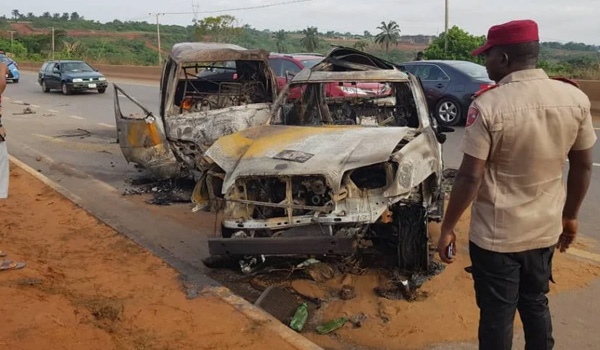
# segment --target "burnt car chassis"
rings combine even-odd
[[[399,266],[406,270],[428,270],[433,255],[427,228],[429,221],[442,219],[443,205],[441,142],[443,138],[430,119],[420,81],[399,71],[392,65],[373,56],[348,48],[336,48],[320,64],[298,73],[275,102],[269,125],[258,126],[219,139],[205,153],[205,158],[212,166],[197,187],[193,198],[199,207],[209,207],[222,215],[221,238],[209,239],[209,250],[212,255],[231,256],[268,255],[353,255],[358,249],[380,245],[395,248]],[[360,95],[358,89],[355,97],[329,98],[324,90],[332,81],[342,84],[377,83],[385,93],[368,96]]]

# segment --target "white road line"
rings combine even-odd
[[[51,109],[49,109],[48,112],[53,113],[61,113],[59,111]]]
[[[96,125],[98,125],[110,128],[116,128],[116,126],[114,125],[103,123],[99,123]]]
[[[3,99],[8,100],[12,99],[8,97],[3,97]]]
[[[14,100],[13,103],[16,104],[25,104],[23,102],[18,100]]]
[[[85,118],[73,115],[72,115],[68,117],[70,118],[80,120],[84,120]]]

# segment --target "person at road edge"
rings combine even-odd
[[[596,141],[588,97],[570,81],[550,79],[544,71],[536,68],[539,52],[539,37],[537,24],[530,20],[520,20],[491,27],[484,45],[472,53],[484,56],[489,77],[498,84],[477,94],[468,112],[465,135],[460,146],[464,156],[456,177],[438,245],[441,260],[451,264],[455,258],[447,256],[448,247],[456,242],[455,225],[472,202],[469,250],[477,304],[480,310],[478,338],[480,350],[507,350],[512,348],[514,318],[517,310],[522,320],[527,350],[548,350],[554,347],[551,317],[546,295],[552,278],[552,260],[555,248],[564,253],[574,241],[578,230],[578,213],[590,183],[592,164],[592,147]],[[569,168],[566,194],[563,183],[563,170],[568,157]]]

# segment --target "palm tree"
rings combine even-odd
[[[363,40],[359,40],[361,41],[357,41],[353,46],[355,49],[362,51],[366,51],[364,50],[368,47],[369,43]]]
[[[389,23],[381,22],[381,26],[376,28],[382,31],[375,37],[375,42],[385,47],[385,51],[388,52],[390,44],[397,44],[399,38],[400,32],[399,25],[394,21],[390,21]]]
[[[309,52],[315,52],[319,45],[318,30],[316,27],[306,27],[308,28],[302,31],[302,32],[305,36],[301,39],[301,43],[305,49]]]
[[[279,30],[281,31],[276,32],[274,36],[276,40],[276,44],[278,52],[283,53],[285,52],[285,43],[287,39],[287,35],[285,31],[283,30]]]
[[[19,19],[20,15],[21,15],[19,10],[17,9],[13,9],[12,11],[12,15],[15,21],[15,22]]]

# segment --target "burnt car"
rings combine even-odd
[[[440,219],[443,213],[444,192],[442,188],[442,136],[429,116],[427,104],[420,82],[413,76],[397,69],[393,64],[356,50],[347,48],[334,48],[322,62],[299,72],[284,89],[273,106],[271,116],[266,125],[257,126],[220,138],[204,154],[205,161],[210,164],[194,192],[193,200],[198,206],[216,211],[221,219],[221,237],[209,240],[209,250],[212,255],[229,256],[270,255],[352,255],[359,248],[380,243],[397,251],[398,265],[407,270],[425,270],[430,266],[432,255],[428,232],[428,221]],[[342,86],[376,85],[387,94],[363,94],[359,92],[333,96],[325,92],[333,83]]]
[[[145,168],[158,179],[182,177],[200,179],[205,171],[204,152],[220,137],[246,129],[252,126],[266,124],[271,117],[271,107],[277,96],[277,83],[268,63],[268,52],[263,50],[248,50],[237,45],[213,43],[182,43],[174,45],[164,66],[160,84],[160,115],[155,115],[115,84],[114,100],[119,144],[126,159]],[[140,109],[137,113],[123,113],[120,94],[124,95],[129,101]]]

